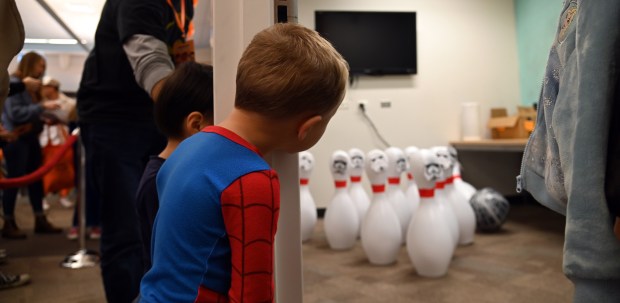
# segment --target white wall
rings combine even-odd
[[[384,148],[357,110],[357,100],[368,99],[367,111],[389,144],[403,148],[412,145],[427,147],[435,145],[446,145],[449,141],[460,139],[460,103],[465,102],[478,102],[481,108],[482,128],[486,121],[490,107],[508,107],[510,112],[515,112],[519,102],[518,69],[515,22],[513,0],[452,0],[434,1],[412,0],[385,0],[381,1],[365,0],[299,0],[299,23],[314,29],[314,10],[416,11],[417,17],[418,74],[414,76],[397,76],[363,77],[349,89],[343,105],[332,121],[321,141],[310,150],[314,155],[317,163],[310,183],[311,189],[318,207],[326,207],[333,192],[333,181],[328,168],[329,158],[334,150],[358,147],[365,151],[375,148]],[[379,108],[380,100],[391,100],[391,108]]]

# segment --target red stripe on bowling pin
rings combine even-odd
[[[343,188],[347,186],[347,181],[335,181],[335,187],[338,188]]]
[[[420,197],[423,198],[429,198],[434,197],[434,189],[419,189]]]
[[[372,192],[375,193],[383,193],[385,190],[385,185],[382,184],[378,185],[374,185],[373,183],[372,188]]]
[[[399,185],[400,183],[400,178],[388,178],[388,183],[394,185]]]

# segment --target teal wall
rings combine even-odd
[[[563,0],[514,0],[516,19],[517,40],[519,67],[520,93],[522,105],[530,105],[537,101],[540,93],[541,85],[550,47],[555,36],[560,13],[561,13]]]

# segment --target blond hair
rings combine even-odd
[[[251,111],[272,118],[288,117],[303,114],[323,114],[334,108],[343,99],[348,77],[348,64],[329,42],[320,36],[317,32],[296,24],[288,23],[278,23],[258,33],[245,50],[239,63],[237,72],[235,106],[240,109]]]

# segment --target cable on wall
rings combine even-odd
[[[372,120],[367,114],[365,105],[361,102],[358,107],[362,115],[371,127],[374,132],[380,140],[385,146],[386,148],[392,146],[385,139],[378,130],[376,126]]]

